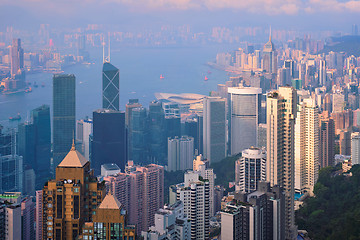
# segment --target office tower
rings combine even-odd
[[[32,124],[34,125],[35,131],[35,161],[36,163],[34,167],[35,172],[36,176],[36,189],[41,189],[49,176],[51,152],[51,134],[50,111],[50,107],[47,105],[43,105],[39,107],[32,110],[31,113]]]
[[[76,111],[75,105],[76,101],[75,96],[75,76],[72,74],[55,74],[53,77],[53,133],[53,167],[55,168],[66,155],[71,146],[72,141],[75,135],[75,116],[76,118],[75,109]]]
[[[203,106],[203,149],[204,157],[211,162],[218,162],[226,157],[226,122],[225,103],[225,99],[221,99],[220,97],[208,97],[204,99]]]
[[[167,171],[174,171],[190,169],[192,168],[192,163],[194,155],[194,138],[186,136],[182,136],[181,138],[176,137],[174,138],[168,138],[168,164]]]
[[[184,125],[183,135],[191,137],[195,138],[194,139],[194,148],[197,152],[199,149],[199,124],[198,117],[196,116],[192,117],[185,120]]]
[[[0,155],[0,164],[2,167],[0,170],[0,193],[5,192],[22,192],[23,190],[23,161],[22,156],[19,156],[15,154],[11,155],[3,155],[5,156]]]
[[[258,144],[257,144],[259,148],[263,148],[262,147],[266,148],[267,144],[267,125],[263,123],[260,123],[258,126],[258,131],[257,136],[258,134],[258,141],[257,139]]]
[[[340,131],[339,143],[340,147],[340,154],[343,155],[350,156],[351,154],[351,132],[347,131]]]
[[[27,195],[31,195],[32,197],[35,193],[36,185],[36,175],[34,169],[28,166],[25,166],[24,164],[23,171],[23,187],[22,194]]]
[[[42,240],[43,238],[43,213],[44,215],[43,206],[43,192],[42,190],[38,190],[37,192],[36,190],[36,215],[35,213],[36,219],[35,218],[36,225],[36,232],[35,230],[36,235],[35,239],[38,240]]]
[[[227,203],[225,207],[221,212],[221,239],[226,240],[247,240],[252,239],[275,240],[285,240],[284,221],[285,216],[284,209],[284,195],[282,189],[276,185],[270,188],[270,184],[266,182],[259,182],[259,190],[249,194],[240,192],[236,192],[233,200]]]
[[[48,240],[55,239],[65,239],[69,240],[76,239],[79,234],[81,234],[84,223],[92,220],[94,214],[94,210],[101,202],[105,192],[105,188],[104,184],[99,183],[94,175],[93,170],[90,169],[90,162],[76,150],[73,142],[71,149],[62,161],[56,168],[56,178],[48,181],[43,188],[43,202],[42,206],[43,212],[43,236],[46,235]]]
[[[35,218],[35,204],[32,199],[32,197],[25,197],[21,202],[21,211],[22,221],[21,219],[22,225],[22,240],[34,240],[35,238],[35,226],[34,222]]]
[[[103,66],[102,77],[102,108],[106,109],[111,110],[119,111],[119,86],[120,82],[119,75],[119,69],[114,66],[109,62],[104,62]]]
[[[164,202],[164,168],[158,165],[152,164],[143,167],[135,165],[134,166],[132,161],[129,161],[126,167],[126,172],[117,174],[117,175],[105,177],[104,179],[109,190],[125,208],[127,210],[130,224],[136,225],[136,231],[138,235],[143,231],[147,231],[148,228],[154,224],[154,217],[157,210],[163,206]]]
[[[87,118],[85,119],[77,120],[77,132],[76,137],[77,141],[81,142],[81,151],[84,156],[87,160],[91,160],[90,157],[90,135],[92,135],[93,122],[92,119]]]
[[[295,74],[296,70],[295,68],[295,64],[294,60],[292,60],[288,59],[290,60],[285,60],[284,62],[284,66],[282,67],[289,69],[290,71],[290,76],[291,78],[295,78]]]
[[[297,101],[297,95],[295,90],[291,87],[280,87],[279,90],[269,93],[267,97],[267,150],[266,173],[266,177],[271,186],[278,185],[285,191],[285,237],[288,239],[294,239],[296,235],[296,230],[294,218],[294,176],[295,172],[294,165],[294,126],[296,117]]]
[[[257,186],[259,181],[266,181],[266,152],[264,149],[260,149],[255,147],[251,147],[251,148],[243,150],[241,157],[235,163],[235,176],[236,190],[245,192],[249,193],[257,190]]]
[[[129,101],[126,105],[125,116],[125,124],[127,129],[128,157],[129,160],[134,160],[132,155],[133,153],[132,148],[133,150],[132,143],[133,143],[132,138],[132,110],[135,108],[142,108],[142,105],[140,104],[138,99],[129,99]],[[146,120],[141,119],[141,121],[145,121]],[[137,118],[134,119],[138,120]],[[143,123],[146,124],[145,122]]]
[[[269,40],[264,46],[263,51],[263,70],[264,70],[268,73],[272,74],[276,74],[277,72],[277,57],[276,50],[271,38],[271,33],[270,31]]]
[[[327,78],[326,65],[326,61],[324,60],[320,60],[319,71],[319,82],[320,86],[326,86],[327,82]]]
[[[334,150],[335,144],[335,129],[334,120],[330,118],[324,118],[320,120],[320,167],[323,168],[329,166],[333,166],[334,164],[334,158],[335,154]]]
[[[115,175],[121,172],[121,170],[116,164],[112,163],[108,163],[108,164],[101,165],[101,176],[103,177],[112,176],[110,175]]]
[[[190,222],[191,228],[191,239],[209,239],[209,222],[210,218],[209,185],[209,181],[201,180],[199,177],[199,173],[195,172],[188,172],[184,174],[184,183],[178,184],[176,185],[177,197],[177,201],[182,201],[184,205],[184,212],[187,216]]]
[[[126,146],[125,123],[125,114],[126,113],[109,109],[100,109],[93,112],[93,135],[92,148],[91,161],[96,174],[100,174],[100,169],[102,164],[111,163],[116,163],[121,169],[125,169],[126,155]]]
[[[228,110],[229,118],[229,127],[230,151],[231,155],[238,154],[243,150],[252,146],[257,146],[257,142],[258,124],[260,123],[261,107],[261,95],[262,91],[261,88],[243,87],[238,87],[236,88],[228,88],[228,92],[229,94],[228,98],[229,112]]]
[[[156,101],[152,101],[149,105],[149,112],[148,116],[149,122],[149,143],[148,141],[149,149],[149,154],[151,161],[157,163],[165,165],[166,161],[166,140],[164,128],[165,128],[165,123],[164,112],[161,103]]]
[[[345,57],[345,53],[343,52],[336,52],[336,67],[337,75],[339,76],[343,76],[344,63]]]
[[[212,168],[209,168],[209,161],[203,159],[202,155],[198,155],[193,161],[193,170],[194,172],[200,174],[198,175],[209,182],[209,209],[210,217],[214,216],[216,212],[215,209],[214,201],[215,195],[214,191],[215,189],[215,179],[216,177]]]
[[[128,134],[129,146],[129,159],[130,159],[137,163],[148,163],[148,129],[149,125],[147,117],[147,111],[145,107],[132,108],[131,121],[131,127],[127,129],[129,130]]]
[[[313,194],[314,185],[316,184],[318,177],[320,158],[320,130],[318,109],[313,99],[304,99],[304,101],[299,104],[295,126],[295,189],[303,193]]]
[[[291,73],[289,68],[287,68],[283,67],[283,68],[278,69],[277,84],[277,86],[281,86],[292,85]]]
[[[166,205],[162,208],[157,211],[155,215],[155,222],[154,226],[151,226],[148,231],[143,231],[141,234],[144,240],[155,240],[168,239],[189,240],[191,239],[190,230],[190,224],[187,217],[184,213],[184,207],[182,201],[178,201],[173,204],[168,206]]]
[[[24,52],[22,48],[21,47],[21,40],[19,39],[13,39],[12,41],[12,45],[10,48],[10,52],[9,54],[11,66],[10,70],[11,72],[11,76],[13,77],[18,74],[19,74],[19,70],[22,71],[24,66]]]
[[[114,240],[112,239],[127,240],[135,240],[135,225],[127,225],[127,212],[123,205],[110,193],[108,193],[100,204],[95,211],[92,222],[86,222],[82,230],[82,235],[78,238],[84,240],[93,239]]]
[[[166,139],[169,138],[181,137],[181,118],[177,116],[165,116],[165,135]]]
[[[19,155],[23,157],[23,162],[24,164],[33,168],[36,169],[37,167],[35,155],[35,126],[29,122],[25,122],[18,125],[18,136],[17,140],[18,140],[17,144]]]
[[[352,165],[359,164],[360,164],[360,134],[359,132],[355,132],[351,134],[351,159]]]

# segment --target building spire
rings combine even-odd
[[[272,39],[272,32],[271,25],[270,25],[269,38],[270,43]]]
[[[75,148],[75,144],[74,137],[75,139],[74,135],[74,131],[73,130],[73,135],[72,144],[71,151],[75,151],[76,150]]]

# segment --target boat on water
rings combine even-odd
[[[209,69],[208,72],[208,74],[211,74],[212,73]]]
[[[160,78],[160,79],[164,79],[164,77],[161,73]]]
[[[27,93],[32,92],[32,88],[30,87],[25,89],[25,93]]]
[[[9,117],[9,121],[17,121],[21,120],[21,117],[19,112],[18,115],[14,117]]]
[[[207,76],[205,76],[204,81],[207,81],[208,80]]]
[[[38,85],[35,81],[33,85],[33,86],[37,88],[38,86]]]
[[[45,87],[45,84],[43,83],[42,82],[41,87]]]

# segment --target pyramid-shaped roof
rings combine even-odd
[[[59,167],[83,167],[88,161],[85,157],[76,150],[74,144],[73,145],[70,151],[58,166]]]
[[[121,203],[110,193],[108,193],[105,197],[101,203],[98,208],[101,209],[121,209]]]

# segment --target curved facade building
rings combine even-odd
[[[257,186],[259,181],[266,181],[266,151],[262,149],[252,147],[243,151],[242,152],[242,157],[236,161],[235,166],[236,167],[235,172],[236,189],[244,192],[249,193],[257,190]]]

